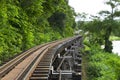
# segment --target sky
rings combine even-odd
[[[80,13],[84,12],[92,15],[97,15],[98,12],[102,10],[110,10],[110,6],[105,5],[105,3],[103,3],[107,0],[69,0],[69,5],[74,8],[74,9],[76,13]],[[119,44],[120,46],[120,40],[119,42],[115,42],[114,40],[113,45],[113,52],[118,53],[120,56],[120,49]]]
[[[108,6],[104,4],[106,3],[103,3],[107,0],[69,0],[69,5],[74,8],[75,12],[80,13],[84,12],[92,15],[96,15],[99,11],[104,10],[108,10],[111,8]]]

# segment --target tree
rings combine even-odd
[[[0,63],[5,60],[10,59],[8,58],[20,52],[39,44],[54,40],[56,40],[65,37],[72,36],[73,30],[73,26],[75,22],[74,14],[74,10],[68,5],[68,0],[0,0]]]
[[[120,12],[118,8],[119,5],[120,7],[120,1],[118,0],[109,0],[105,3],[111,7],[111,11],[102,11],[98,14],[102,14],[100,15],[104,16],[103,24],[105,31],[104,39],[105,41],[105,46],[104,50],[107,52],[112,52],[112,43],[109,39],[115,25],[114,26],[115,21],[115,17],[116,18],[120,16]]]

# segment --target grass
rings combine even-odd
[[[120,37],[115,36],[111,36],[110,39],[111,41],[116,40],[120,40]]]

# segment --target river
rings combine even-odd
[[[113,49],[112,51],[115,53],[119,53],[118,54],[120,57],[120,41],[112,41],[113,45],[112,43]]]

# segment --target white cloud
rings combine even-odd
[[[79,13],[84,12],[89,14],[96,15],[99,11],[104,10],[110,9],[110,7],[104,4],[104,1],[106,0],[69,0],[69,5],[73,7],[75,10],[75,12]]]

